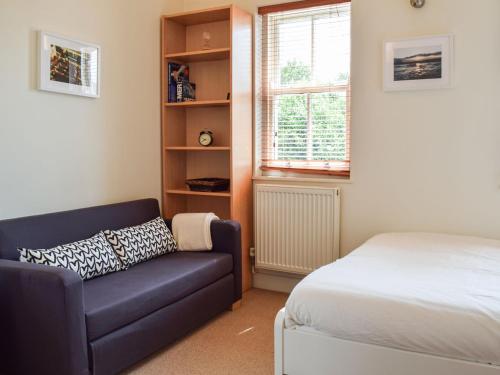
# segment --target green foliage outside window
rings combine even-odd
[[[339,92],[332,92],[305,94],[287,94],[278,96],[276,105],[277,117],[277,129],[275,129],[275,142],[277,142],[277,160],[346,160],[346,92]],[[296,61],[292,61],[281,69],[281,87],[311,82],[311,72],[309,67]],[[310,104],[310,113],[312,124],[311,139],[308,151],[308,99]],[[337,81],[347,81],[347,74],[340,74]]]

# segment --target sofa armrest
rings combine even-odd
[[[239,222],[230,220],[218,220],[216,221],[212,221],[211,226],[211,231],[213,246],[213,251],[223,253],[231,254],[233,258],[233,270],[235,282],[234,297],[234,303],[242,298],[242,260],[241,237],[241,227]]]
[[[0,260],[0,299],[1,303],[0,314],[0,373],[13,374],[61,374],[78,375],[89,374],[88,363],[86,330],[83,300],[83,282],[76,272],[65,269],[16,261]]]
[[[233,271],[235,283],[234,288],[234,303],[242,298],[242,260],[241,237],[241,227],[239,222],[231,220],[215,220],[211,222],[211,232],[213,247],[212,251],[217,252],[231,254],[233,259]],[[171,219],[166,219],[165,221],[170,230],[171,228]]]

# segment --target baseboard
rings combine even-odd
[[[281,292],[286,293],[290,293],[296,285],[303,277],[285,275],[275,272],[267,272],[257,271],[253,276],[253,287],[256,288],[269,290]]]

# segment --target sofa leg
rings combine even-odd
[[[241,299],[235,302],[230,306],[229,310],[234,311],[239,308],[241,307],[242,301]]]

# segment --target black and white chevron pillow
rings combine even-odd
[[[62,245],[49,249],[33,249],[19,248],[21,262],[27,262],[65,268],[72,270],[78,273],[81,278],[86,280],[109,273],[121,270],[123,267],[103,233],[101,232],[91,238],[68,244]]]
[[[136,226],[113,231],[109,230],[103,231],[121,262],[127,268],[133,265],[176,250],[177,245],[170,231],[161,217],[159,217],[146,223]]]

